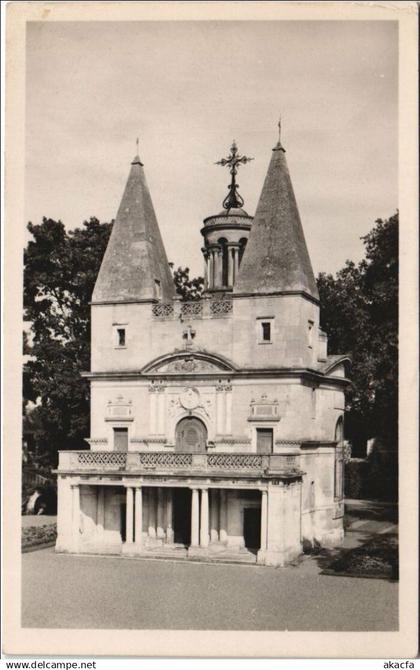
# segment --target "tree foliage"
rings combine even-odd
[[[204,278],[200,276],[196,278],[190,278],[189,273],[190,271],[188,267],[183,268],[178,266],[178,269],[172,273],[173,275],[177,293],[180,295],[182,300],[197,300],[201,298],[204,288]]]
[[[396,446],[398,423],[398,213],[386,220],[378,219],[370,233],[362,238],[365,246],[365,258],[358,264],[348,261],[335,277],[330,274],[321,273],[317,279],[321,304],[321,326],[329,335],[329,354],[350,353],[352,357],[352,377],[353,387],[349,394],[348,436],[356,445],[372,437],[379,437],[389,446]]]
[[[66,448],[77,449],[87,447],[83,439],[89,435],[89,383],[81,377],[81,372],[90,370],[90,300],[113,223],[100,223],[95,217],[84,223],[82,227],[67,232],[62,222],[44,218],[40,225],[27,224],[32,237],[24,253],[24,301],[25,319],[31,330],[23,334],[23,352],[29,359],[25,364],[23,373],[24,425],[28,426],[27,406],[29,401],[37,403],[30,416],[31,433],[40,459],[55,464],[57,451]],[[189,278],[189,268],[178,268],[173,275],[178,294],[185,300],[195,300],[201,296],[204,286],[203,278]]]
[[[30,325],[30,337],[24,338],[24,351],[31,356],[24,368],[24,388],[25,400],[37,401],[32,422],[36,427],[34,439],[40,450],[49,454],[53,464],[58,449],[86,447],[83,438],[89,435],[89,384],[79,376],[82,370],[90,370],[90,299],[112,226],[92,218],[81,227],[67,232],[62,222],[44,218],[40,225],[27,224],[33,239],[29,241],[24,253],[24,301],[25,319]]]

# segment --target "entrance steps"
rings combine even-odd
[[[120,545],[99,546],[94,544],[90,545],[86,544],[78,549],[80,554],[89,554],[99,556],[122,556],[125,558],[142,558],[179,560],[195,562],[216,563],[236,563],[257,564],[257,554],[245,548],[238,550],[227,549],[214,551],[201,548],[197,553],[189,551],[187,547],[181,544],[163,545],[156,547],[142,547],[140,551],[136,551],[132,553],[125,553]]]

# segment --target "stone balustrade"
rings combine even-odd
[[[274,454],[270,455],[227,453],[200,454],[167,452],[120,452],[62,451],[59,455],[59,463],[58,472],[77,472],[81,471],[92,472],[151,472],[159,474],[182,472],[187,471],[212,474],[225,473],[239,474],[243,473],[262,474],[266,472],[275,473],[299,471],[300,459],[299,455],[293,454]]]
[[[225,318],[232,316],[232,300],[223,298],[217,299],[204,299],[193,301],[181,301],[179,300],[168,303],[157,303],[152,305],[152,315],[155,320],[166,320],[189,319]]]

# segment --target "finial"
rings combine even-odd
[[[278,127],[278,141],[276,145],[273,149],[273,151],[282,150],[284,153],[285,151],[281,143],[281,115],[279,116]]]
[[[232,177],[230,185],[228,186],[229,192],[223,203],[223,207],[228,211],[233,208],[240,208],[244,205],[244,201],[237,191],[239,186],[236,182],[236,176],[239,166],[255,159],[245,156],[246,155],[240,156],[238,153],[238,148],[234,139],[233,141],[228,158],[223,158],[215,163],[216,164],[229,167],[229,170]]]
[[[136,141],[136,154],[134,159],[132,162],[132,164],[138,164],[142,166],[143,166],[143,164],[140,159],[139,154],[139,139],[137,136]]]

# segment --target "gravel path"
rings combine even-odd
[[[250,565],[221,565],[163,560],[61,555],[50,548],[23,555],[22,560],[23,601],[22,608],[22,623],[23,627],[72,628],[253,630],[360,631],[396,630],[398,626],[398,584],[378,579],[363,579],[320,575],[320,569],[315,559],[307,556],[298,567],[272,568]]]

